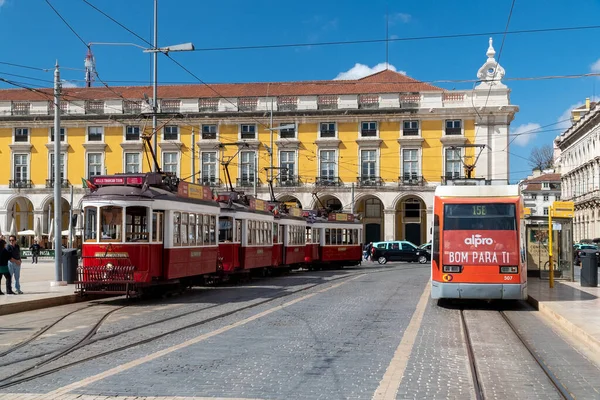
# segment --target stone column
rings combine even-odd
[[[396,240],[395,236],[396,230],[396,209],[384,209],[384,240],[388,241],[389,240]]]

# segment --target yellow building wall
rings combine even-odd
[[[379,136],[383,141],[380,147],[380,152],[379,173],[384,182],[397,182],[400,172],[400,146],[397,139],[400,137],[400,122],[381,122],[379,128]],[[358,163],[360,164],[360,159],[357,159]]]
[[[44,128],[30,128],[30,142],[32,146],[30,156],[29,178],[35,185],[44,185],[47,179],[51,178],[49,169],[50,167],[49,149],[44,145],[49,143],[49,127]],[[11,171],[12,167],[8,170]]]
[[[314,183],[315,178],[319,175],[318,169],[319,167],[319,154],[318,147],[315,143],[318,137],[319,127],[320,125],[316,123],[299,123],[297,130],[298,139],[301,141],[298,151],[298,159],[297,163],[298,175],[303,183]]]
[[[440,120],[421,120],[421,135],[424,140],[422,143],[422,154],[421,167],[424,178],[426,182],[439,182],[441,178],[443,170],[443,148],[440,140],[443,134],[444,121]]]
[[[464,128],[464,134],[467,139],[467,143],[471,144],[475,143],[475,135],[476,133],[475,120],[463,120]],[[479,154],[480,149],[476,148],[465,148],[465,156],[464,161],[468,164],[474,164],[476,155]],[[475,167],[472,177],[476,177],[476,169]],[[483,133],[479,132],[477,133],[480,135]]]
[[[338,175],[344,183],[349,183],[356,182],[356,180],[359,175],[359,148],[356,142],[359,133],[358,122],[353,122],[351,123],[338,123],[338,137],[341,141],[338,153]]]
[[[8,185],[11,178],[10,174],[11,168],[11,150],[9,144],[13,142],[11,138],[12,134],[12,129],[8,128],[0,128],[0,171],[5,172],[0,174],[0,185]]]
[[[83,144],[86,139],[87,129],[84,127],[69,127],[66,129],[67,141],[69,144],[67,155],[67,178],[71,184],[77,187],[81,187],[81,178],[83,177],[87,178],[86,174],[86,153]]]

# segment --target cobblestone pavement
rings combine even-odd
[[[391,263],[383,267],[375,265],[341,271],[315,272],[255,280],[249,284],[197,290],[185,296],[146,303],[135,303],[117,312],[107,320],[96,336],[110,335],[167,318],[181,316],[91,344],[75,351],[59,361],[36,370],[43,371],[74,360],[78,360],[196,323],[197,325],[143,344],[105,356],[17,385],[0,390],[0,399],[59,399],[63,400],[140,399],[372,399],[402,344],[404,333],[413,330],[415,341],[402,356],[406,359],[396,399],[472,399],[475,395],[457,307],[441,307],[431,300],[416,309],[431,274],[427,265]],[[476,307],[466,311],[478,366],[487,398],[509,399],[557,398],[557,393],[497,311]],[[595,382],[600,375],[596,366],[574,349],[525,306],[520,304],[507,314],[525,336],[547,351],[540,354],[549,360],[571,388],[577,386],[579,398],[599,398]],[[55,339],[66,340],[61,335],[45,337],[34,350],[39,351],[56,346]],[[420,308],[423,312],[415,330],[414,317]],[[303,288],[309,289],[284,297],[274,298]],[[551,349],[542,346],[542,341],[553,341]],[[77,332],[62,332],[69,337],[76,338]],[[19,363],[11,368],[20,368],[29,364]]]

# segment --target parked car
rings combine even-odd
[[[407,241],[386,241],[384,242],[377,242],[373,243],[372,254],[372,259],[377,261],[380,264],[385,264],[389,261],[396,261],[417,262],[424,264],[431,260],[430,252],[425,249],[421,249],[412,243]]]
[[[423,249],[431,253],[432,245],[432,243],[430,242],[423,244],[419,246],[419,249]]]

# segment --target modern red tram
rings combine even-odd
[[[435,191],[434,206],[434,224],[432,253],[432,299],[452,298],[475,299],[527,299],[527,273],[524,262],[525,248],[522,199],[517,184],[497,186],[438,186]]]
[[[78,289],[82,292],[96,292],[122,294],[134,293],[149,287],[166,282],[177,283],[187,286],[203,275],[216,273],[218,250],[216,234],[220,206],[213,200],[211,188],[176,181],[169,175],[158,173],[128,174],[92,177],[91,192],[83,197],[82,204],[84,219],[84,239],[82,247],[82,264],[79,271]]]

